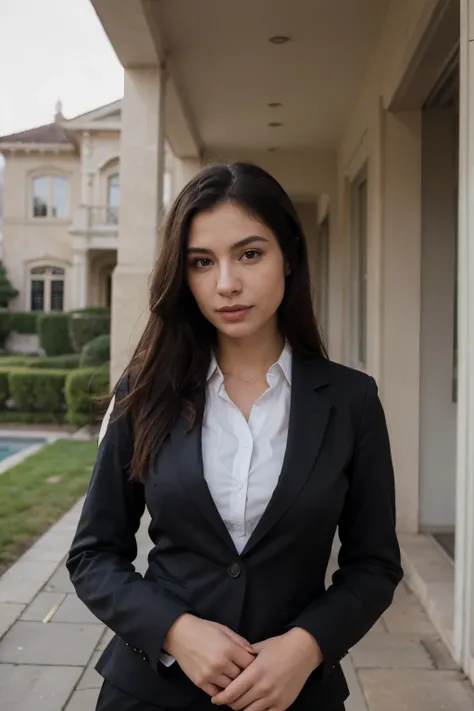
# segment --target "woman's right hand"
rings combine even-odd
[[[175,658],[184,672],[191,680],[197,686],[210,696],[214,696],[229,685],[229,683],[239,675],[241,671],[249,666],[256,656],[250,643],[242,637],[225,626],[215,622],[202,619],[187,613],[178,618],[171,627],[164,642],[164,651]]]

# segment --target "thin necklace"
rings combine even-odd
[[[234,378],[239,380],[248,384],[254,384],[260,380],[259,376],[250,380],[234,374],[227,372],[221,371],[225,379],[226,375],[228,377]]]

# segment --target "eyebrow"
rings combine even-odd
[[[268,241],[265,237],[254,235],[256,236],[250,236],[241,240],[240,240],[232,245],[232,249],[241,248],[247,246],[256,242],[263,242],[268,243]],[[211,254],[213,250],[203,247],[190,247],[187,251],[188,255],[197,253],[202,254]]]

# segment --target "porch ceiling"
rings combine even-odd
[[[187,106],[187,112],[201,145],[212,152],[233,149],[263,149],[276,146],[284,150],[328,150],[336,145],[370,59],[371,53],[391,0],[244,0],[225,2],[218,0],[158,0],[148,2],[148,17],[154,37],[160,37],[159,53],[168,54],[174,85]],[[288,35],[292,40],[285,44],[273,44],[268,39],[276,35]],[[281,122],[284,126],[270,127],[269,122]],[[281,107],[269,108],[271,102],[282,103]]]

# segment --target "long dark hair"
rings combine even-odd
[[[163,227],[161,251],[153,271],[150,290],[150,312],[147,324],[132,358],[123,375],[128,380],[128,394],[121,402],[121,409],[130,412],[134,443],[131,473],[133,479],[144,481],[153,458],[179,417],[185,413],[191,427],[202,420],[205,400],[205,384],[213,347],[216,341],[216,330],[201,313],[189,288],[186,280],[188,234],[192,220],[199,213],[227,201],[238,204],[271,229],[278,241],[286,262],[290,268],[283,299],[278,314],[280,332],[290,344],[294,352],[302,356],[328,358],[313,312],[307,250],[301,224],[291,200],[278,182],[261,168],[247,163],[234,163],[227,165],[214,165],[203,170],[185,186],[170,209]]]

